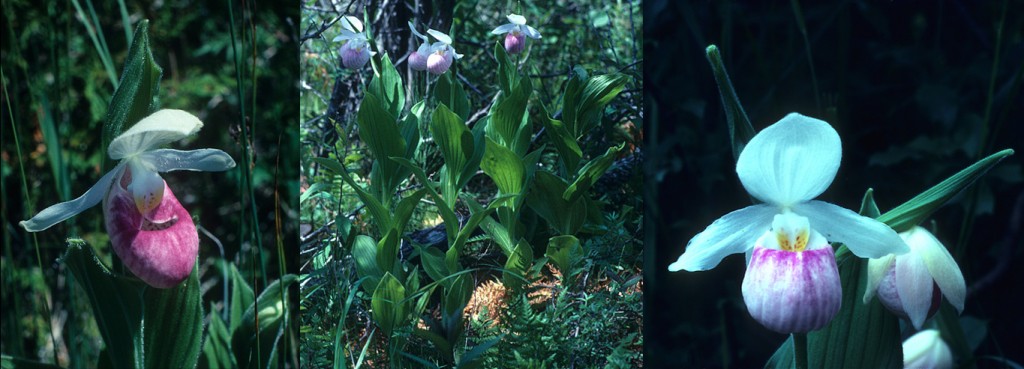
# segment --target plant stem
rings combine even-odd
[[[807,343],[806,333],[792,333],[793,340],[795,367],[797,369],[808,369]]]

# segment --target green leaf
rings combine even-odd
[[[386,233],[378,243],[377,248],[376,263],[379,269],[385,272],[395,272],[395,268],[398,256],[400,237],[396,229],[393,228]]]
[[[580,169],[580,174],[572,184],[568,187],[561,197],[571,203],[576,201],[587,192],[592,185],[597,182],[602,175],[607,171],[614,162],[619,152],[625,145],[621,144],[618,146],[609,148],[606,153],[590,161]]]
[[[505,334],[500,334],[499,336],[488,340],[475,346],[460,357],[458,365],[455,367],[458,369],[471,369],[480,368],[483,363],[482,360],[484,352],[485,353],[491,348],[500,342],[503,338]]]
[[[445,260],[445,254],[440,250],[434,247],[420,248],[420,259],[424,270],[432,280],[442,282],[450,273]]]
[[[393,157],[405,157],[407,144],[400,132],[395,115],[389,112],[379,99],[372,94],[366,94],[360,104],[356,119],[359,130],[360,137],[367,145],[375,159],[374,166],[379,176],[370,183],[377,189],[375,195],[382,197],[384,203],[389,202],[384,196],[390,197],[402,179],[400,167],[388,158]]]
[[[506,147],[511,149],[515,147],[520,130],[524,120],[528,100],[532,92],[532,86],[527,80],[518,85],[511,93],[500,97],[495,103],[490,113],[487,129],[491,131],[487,136]]]
[[[1011,149],[1005,149],[981,160],[932,187],[904,203],[879,216],[878,220],[887,224],[897,232],[905,232],[919,224],[958,193],[969,186],[1002,160],[1015,152]]]
[[[14,357],[8,355],[0,355],[0,369],[63,369],[59,365],[45,363]]]
[[[198,267],[197,263],[188,279],[175,287],[166,289],[146,288],[143,295],[145,304],[144,319],[145,355],[147,368],[192,368],[196,366],[201,352],[203,325],[203,313]]]
[[[873,197],[873,189],[869,188],[865,193],[859,213],[864,216],[872,218],[878,218],[880,215],[880,211]]]
[[[395,327],[401,326],[404,322],[406,313],[405,303],[406,293],[404,286],[391,273],[386,273],[374,291],[371,298],[372,314],[373,319],[382,330],[386,337],[390,337]]]
[[[361,286],[369,293],[373,293],[384,274],[383,270],[378,267],[377,258],[377,242],[371,237],[364,235],[357,235],[352,246],[351,254],[355,262],[356,271],[359,278],[366,278],[365,282]]]
[[[473,135],[460,118],[445,105],[441,103],[434,112],[430,126],[431,133],[439,147],[445,162],[447,176],[442,178],[442,192],[447,203],[454,204],[457,197],[457,191],[462,188],[461,176],[467,172],[467,167],[476,149]]]
[[[722,61],[721,55],[716,45],[709,45],[706,49],[706,56],[710,64],[718,86],[729,129],[734,158],[736,161],[746,144],[754,135],[754,130],[747,115],[744,110],[734,90],[727,72]]]
[[[481,168],[496,184],[502,194],[517,194],[521,192],[525,177],[525,168],[520,157],[508,149],[488,138],[487,141],[484,156],[481,162]]]
[[[551,118],[550,114],[542,104],[541,107],[543,114],[541,121],[547,132],[547,138],[555,147],[559,154],[559,158],[563,164],[567,173],[575,173],[578,165],[582,157],[582,151],[577,140],[562,121]]]
[[[543,171],[538,171],[532,183],[532,190],[526,198],[526,204],[553,227],[562,235],[568,235],[575,234],[583,225],[587,218],[587,207],[584,201],[570,202],[564,199],[563,195],[568,187],[564,180],[550,173]]]
[[[409,169],[416,178],[423,186],[427,193],[436,203],[437,210],[444,222],[449,244],[453,243],[457,234],[459,220],[452,208],[439,193],[435,190],[433,182],[429,180],[425,172],[413,162],[405,158],[392,157],[391,159],[400,165]]]
[[[509,95],[517,83],[517,72],[516,67],[507,54],[501,41],[497,41],[495,45],[493,54],[498,64],[498,72],[497,74],[499,86],[503,94]]]
[[[209,314],[210,322],[207,331],[207,336],[203,348],[203,356],[205,359],[205,366],[211,369],[227,369],[234,368],[236,364],[234,363],[230,343],[231,336],[226,325],[217,313],[212,312]]]
[[[128,53],[118,86],[112,98],[106,114],[104,127],[102,135],[102,145],[104,152],[114,138],[120,135],[126,125],[132,125],[156,110],[158,106],[157,100],[162,70],[155,62],[150,49],[148,34],[148,20],[143,19],[137,26]],[[115,163],[104,154],[104,169],[114,168]]]
[[[443,319],[448,320],[457,319],[461,319],[463,310],[471,298],[474,289],[473,278],[471,274],[464,272],[455,277],[452,282],[450,287],[446,288],[443,304]],[[458,324],[458,328],[462,329],[461,324]]]
[[[452,74],[446,73],[437,78],[437,82],[434,86],[434,96],[439,105],[443,104],[464,121],[469,118],[471,111],[470,103],[467,95],[464,89],[460,83],[452,81]]]
[[[400,116],[405,104],[404,95],[404,86],[400,76],[386,52],[381,58],[380,70],[375,70],[374,78],[369,84],[367,90],[368,94],[374,95],[381,103],[384,109],[393,117]]]
[[[583,256],[583,250],[579,241],[575,236],[569,235],[550,237],[545,254],[559,269],[565,278],[571,277],[573,267]]]
[[[514,246],[507,229],[497,221],[491,217],[485,217],[481,223],[481,227],[485,233],[496,243],[501,247],[505,255],[510,255],[513,251]]]
[[[580,93],[578,106],[562,106],[562,112],[575,109],[575,122],[572,126],[578,130],[573,133],[579,137],[597,126],[604,114],[604,108],[616,96],[626,88],[626,83],[630,80],[626,75],[618,74],[611,74],[591,77]]]
[[[396,207],[394,214],[392,229],[396,230],[399,235],[403,234],[404,230],[416,207],[425,195],[427,190],[421,189],[415,191],[409,196],[402,199]]]
[[[520,291],[526,282],[525,275],[532,265],[534,261],[532,247],[526,240],[521,240],[509,256],[505,264],[504,270],[502,272],[502,280],[504,285],[513,291]]]
[[[262,368],[271,366],[277,356],[279,344],[285,330],[290,323],[288,311],[289,295],[289,287],[298,280],[297,275],[287,274],[272,282],[267,287],[247,309],[242,318],[243,322],[232,335],[232,350],[240,368]]]
[[[111,365],[117,368],[144,368],[144,352],[143,321],[144,307],[143,290],[148,286],[137,280],[115,275],[96,257],[92,248],[80,239],[69,239],[68,249],[61,260],[69,269],[88,297],[93,310],[98,328],[106,346]]]
[[[360,186],[351,178],[346,170],[340,165],[336,165],[337,169],[340,169],[341,179],[351,187],[366,207],[379,229],[389,229],[393,226],[393,221],[390,213],[384,205],[379,201],[377,197],[365,190]],[[321,158],[316,158],[313,160],[321,164],[332,162],[332,160]],[[329,169],[333,168],[329,166],[324,166]]]

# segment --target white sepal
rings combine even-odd
[[[507,18],[511,24],[518,25],[524,25],[526,24],[526,20],[524,16],[515,14],[508,14]]]
[[[888,226],[874,219],[860,215],[852,211],[827,202],[813,200],[794,205],[791,211],[810,219],[810,226],[824,235],[831,243],[839,242],[845,244],[851,252],[862,258],[878,258],[890,254],[900,255],[909,251],[908,247],[896,233]]]
[[[108,153],[111,159],[118,160],[147,151],[168,143],[180,140],[199,131],[203,125],[199,119],[190,113],[175,109],[162,109],[144,118],[112,141],[109,146]]]
[[[912,253],[897,257],[895,268],[895,283],[903,309],[909,319],[916,329],[920,329],[927,318],[933,300],[934,282],[920,256]]]
[[[928,274],[932,277],[942,293],[946,298],[959,312],[963,311],[966,294],[966,285],[962,273],[955,260],[946,248],[932,233],[919,226],[915,226],[912,230],[899,234],[910,247],[913,253],[917,254],[922,260],[927,269]]]
[[[444,33],[433,29],[428,29],[427,33],[442,43],[447,45],[451,45],[452,41],[451,37]]]
[[[708,270],[718,265],[723,258],[728,255],[747,251],[753,248],[758,238],[769,229],[772,220],[778,209],[769,205],[762,204],[751,206],[731,212],[716,220],[702,232],[698,234],[689,241],[684,253],[673,263],[669,267],[670,272],[682,270],[695,271]]]
[[[39,232],[82,212],[87,209],[97,204],[103,200],[114,179],[126,164],[122,163],[107,173],[87,191],[79,197],[73,200],[52,205],[44,209],[28,220],[22,221],[19,224],[25,229],[30,232]]]

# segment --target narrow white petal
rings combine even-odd
[[[758,133],[750,140],[738,158],[736,170],[743,185],[751,195],[765,202],[786,206],[812,199],[824,192],[833,180],[839,167],[841,159],[841,141],[836,131],[826,122],[795,113],[791,113],[781,120]]]
[[[874,259],[868,259],[867,264],[867,282],[864,296],[863,297],[863,303],[868,303],[875,294],[882,279],[884,278],[889,267],[895,260],[895,255],[889,255]]]
[[[182,110],[170,109],[162,109],[144,118],[112,141],[108,148],[108,154],[111,159],[118,160],[153,149],[159,146],[182,139],[199,131],[203,124],[196,116]]]
[[[878,258],[890,254],[900,255],[910,250],[898,235],[888,226],[874,219],[862,216],[850,210],[823,201],[813,200],[794,205],[792,211],[810,219],[810,227],[822,233],[832,243],[839,242],[844,244],[856,255],[862,258]]]
[[[931,306],[934,289],[933,280],[929,274],[924,262],[919,256],[909,252],[896,258],[895,279],[898,293],[904,309],[916,329],[920,329],[926,319]]]
[[[758,204],[734,211],[716,220],[703,231],[695,236],[688,242],[684,253],[674,263],[669,266],[669,271],[677,271],[681,270],[694,271],[708,270],[718,265],[725,256],[737,253],[741,253],[753,248],[757,239],[769,229],[774,216],[779,210],[774,206],[763,204]]]
[[[78,214],[102,201],[109,189],[114,179],[123,168],[125,164],[118,164],[113,170],[108,172],[88,190],[81,196],[73,200],[56,204],[44,209],[28,220],[23,221],[19,223],[23,228],[30,232],[36,232],[44,230],[73,216]]]
[[[540,33],[536,29],[532,27],[527,25],[523,25],[522,27],[525,31],[524,34],[534,39],[539,39],[542,37]]]
[[[448,45],[452,44],[452,39],[446,34],[442,32],[432,29],[428,29],[427,33],[442,43]]]
[[[506,24],[496,27],[493,31],[492,29],[491,34],[502,34],[507,33],[515,29],[516,25],[509,23],[511,24]]]
[[[233,168],[235,164],[234,160],[226,152],[216,149],[199,149],[186,151],[169,149],[158,149],[140,155],[140,159],[145,161],[151,164],[155,171],[160,172],[166,172],[179,170],[200,171],[206,171],[210,172],[227,170]]]
[[[524,25],[526,24],[526,20],[524,16],[515,14],[509,14],[507,17],[510,23],[517,25]]]
[[[429,39],[424,35],[418,32],[411,21],[409,21],[408,24],[410,29],[415,36],[420,38],[425,42]]]
[[[930,274],[946,298],[959,312],[963,311],[966,294],[966,287],[963,275],[955,260],[946,248],[932,233],[921,227],[915,227],[911,230],[900,234],[913,251],[921,257]]]

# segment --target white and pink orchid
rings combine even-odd
[[[836,131],[826,122],[794,113],[754,135],[738,157],[736,170],[742,185],[753,197],[764,202],[726,214],[690,240],[683,254],[668,267],[670,271],[699,271],[714,268],[726,255],[749,252],[750,258],[741,288],[748,310],[763,326],[781,333],[798,333],[819,329],[828,323],[839,309],[841,289],[834,253],[828,242],[842,242],[855,255],[866,258],[905,253],[908,249],[900,237],[887,225],[844,208],[813,199],[825,191],[834,179],[841,160],[841,141]]]
[[[340,52],[343,66],[350,69],[357,69],[363,67],[375,53],[370,51],[368,39],[363,31],[363,24],[358,18],[351,16],[344,16],[339,21],[342,27],[341,34],[333,39],[334,42],[344,42],[341,47]]]
[[[496,35],[505,34],[504,46],[506,51],[510,54],[517,54],[524,50],[526,43],[526,36],[535,39],[540,39],[542,36],[536,29],[526,24],[526,20],[524,16],[515,14],[510,14],[506,17],[510,22],[494,29],[491,33]]]
[[[198,233],[190,215],[182,206],[159,173],[179,170],[202,171],[223,171],[234,167],[235,163],[227,153],[216,149],[199,149],[186,151],[157,148],[197,133],[203,124],[196,116],[182,110],[164,109],[147,116],[112,141],[108,148],[109,158],[121,161],[80,197],[70,201],[56,204],[41,211],[29,220],[19,222],[22,227],[31,232],[41,231],[82,212],[102,201],[106,226],[114,251],[132,273],[153,287],[168,288],[180,283],[190,275],[198,254]]]

